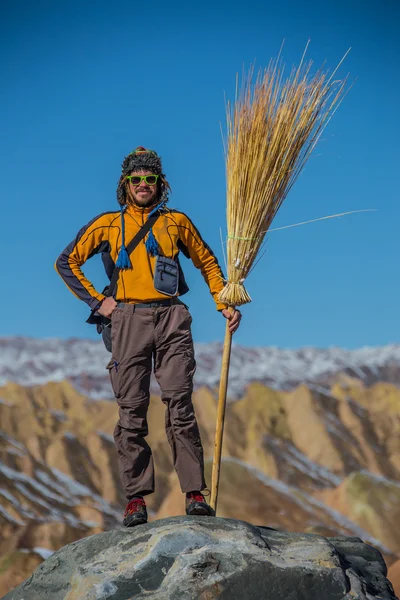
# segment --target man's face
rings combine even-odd
[[[157,183],[153,185],[148,185],[144,179],[137,185],[132,184],[132,182],[128,180],[128,185],[134,201],[138,206],[145,207],[152,205],[154,203],[157,196],[158,188]],[[142,170],[138,171],[135,171],[129,174],[132,176],[139,175],[137,176],[154,175],[151,171]]]

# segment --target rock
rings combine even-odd
[[[394,592],[386,577],[386,566],[378,550],[356,538],[337,537],[329,539],[318,535],[280,532],[266,527],[257,527],[243,521],[229,519],[202,517],[175,517],[164,519],[130,529],[121,528],[94,535],[72,543],[57,551],[37,568],[28,580],[4,596],[3,600],[139,600],[149,599],[210,600],[217,598],[221,600],[363,600],[395,600]]]

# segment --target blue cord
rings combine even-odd
[[[149,233],[145,243],[147,252],[151,256],[157,256],[159,253],[159,246],[151,228],[150,229]],[[167,202],[163,201],[154,209],[149,214],[148,219],[155,213],[163,207]]]
[[[118,257],[116,262],[116,266],[121,269],[127,269],[132,267],[131,263],[125,244],[125,225],[124,212],[127,206],[121,206],[121,229],[122,243]]]

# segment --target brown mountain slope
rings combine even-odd
[[[285,396],[285,408],[291,431],[293,443],[312,460],[340,475],[346,475],[354,471],[366,469],[374,473],[383,475],[391,479],[400,479],[400,471],[398,467],[400,458],[399,430],[400,426],[400,390],[389,384],[377,384],[370,388],[364,388],[360,383],[356,386],[346,387],[333,386],[332,391],[305,388],[303,385]],[[388,413],[388,406],[380,401],[387,393],[392,397],[391,411]],[[372,401],[376,395],[377,401]]]
[[[400,517],[396,508],[400,476],[400,392],[395,386],[381,383],[368,388],[349,379],[334,384],[331,390],[301,386],[290,392],[272,390],[258,383],[249,386],[243,398],[227,405],[219,514],[275,527],[299,531],[340,532],[378,540],[390,563],[393,559],[392,553],[400,553],[400,540],[391,525]],[[0,555],[9,557],[6,565],[19,560],[18,551],[42,547],[53,550],[70,541],[119,524],[125,500],[119,481],[115,449],[112,434],[118,415],[117,405],[112,401],[93,401],[80,394],[68,383],[62,382],[27,388],[11,384],[0,389]],[[157,481],[156,493],[148,497],[151,518],[184,513],[184,498],[180,492],[164,430],[164,408],[159,398],[153,396],[149,411],[149,442],[153,450]],[[216,414],[216,398],[210,390],[200,389],[193,396],[207,460],[212,459]]]
[[[101,494],[107,502],[124,504],[125,498],[120,487],[113,433],[118,414],[116,403],[109,401],[93,401],[80,394],[67,382],[60,382],[25,389],[12,383],[0,389],[0,397],[4,400],[0,405],[0,419],[2,435],[22,446],[24,450],[24,456],[16,456],[16,451],[9,451],[5,464],[31,475],[34,471],[32,460],[43,462],[51,468],[57,468],[77,482],[87,486],[97,494]],[[153,452],[160,467],[159,472],[161,484],[164,472],[169,473],[173,467],[168,445],[164,431],[164,407],[158,398],[150,404],[149,419],[151,426]],[[156,495],[150,501],[157,505]]]
[[[364,529],[377,539],[384,539],[387,546],[394,552],[398,552],[400,547],[400,531],[394,524],[400,523],[400,484],[365,471],[351,473],[335,490],[324,490],[319,492],[318,496],[325,504],[334,508]]]

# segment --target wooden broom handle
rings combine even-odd
[[[229,370],[232,339],[232,335],[229,330],[229,320],[227,320],[222,359],[217,415],[216,428],[212,474],[211,496],[210,505],[216,513],[219,481],[223,436],[225,414],[227,391]],[[229,306],[229,310],[232,314],[235,309]]]

